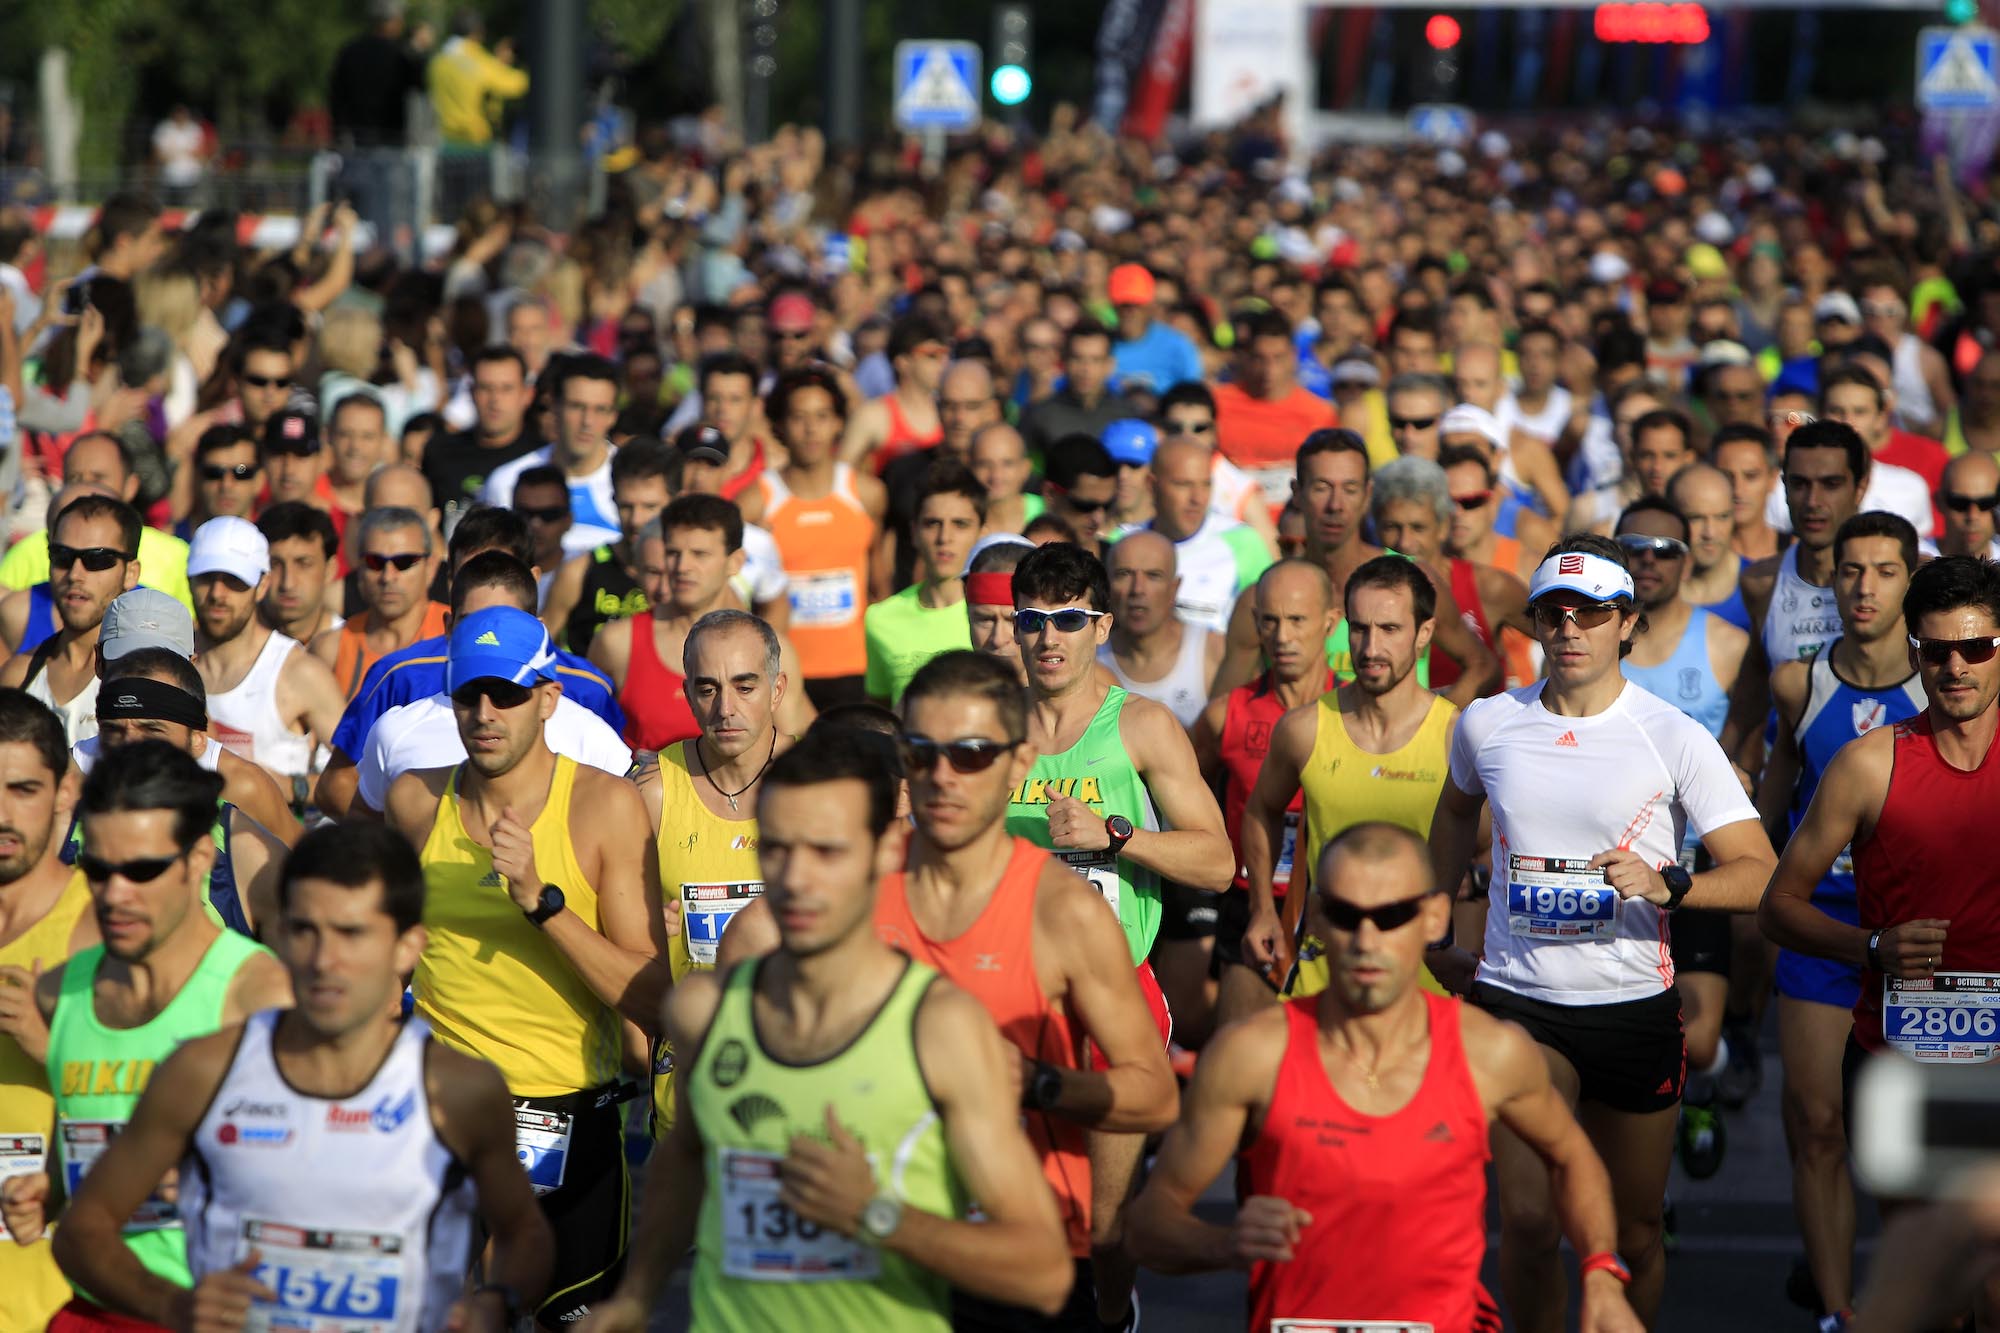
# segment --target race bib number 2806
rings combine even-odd
[[[1926,981],[1884,978],[1883,1025],[1885,1038],[1902,1053],[1923,1063],[1986,1063],[2000,1053],[2000,973],[1941,972]]]

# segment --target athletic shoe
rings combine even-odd
[[[1726,1130],[1720,1115],[1711,1107],[1683,1103],[1680,1114],[1677,1141],[1678,1152],[1683,1169],[1691,1179],[1700,1180],[1711,1178],[1719,1170],[1726,1150]]]
[[[1849,1327],[1852,1317],[1852,1311],[1842,1310],[1823,1316],[1817,1321],[1816,1328],[1819,1333],[1843,1333]]]
[[[1111,1322],[1099,1321],[1099,1326],[1103,1333],[1138,1333],[1140,1325],[1140,1303],[1136,1289],[1132,1292],[1128,1312],[1122,1321]]]

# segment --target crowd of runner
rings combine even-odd
[[[1251,1329],[1626,1330],[1655,1326],[1671,1268],[1670,1166],[1713,1177],[1775,1029],[1800,1250],[1789,1281],[1802,1328],[1895,1330],[2000,1310],[1974,1263],[1861,1300],[1850,1167],[1856,1075],[1870,1054],[1966,1065],[2000,1054],[2000,869],[1981,849],[2000,786],[2000,216],[1877,140],[1703,139],[1609,126],[1455,149],[1345,148],[1296,171],[1265,121],[1161,157],[1063,118],[1034,145],[993,135],[924,177],[914,158],[833,159],[809,130],[707,157],[648,137],[599,217],[563,237],[481,204],[436,266],[357,251],[351,213],[312,217],[290,253],[250,254],[218,216],[170,228],[142,195],[107,199],[80,257],[0,211],[0,438],[11,488],[0,629],[0,1329],[643,1330],[689,1252],[695,1328],[1133,1329],[1136,1273],[1247,1269]],[[1489,1169],[1498,1196],[1500,1291],[1482,1289]],[[1230,1221],[1195,1205],[1234,1166]]]

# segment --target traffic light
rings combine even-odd
[[[1033,79],[1031,69],[1033,34],[1032,12],[1027,4],[1009,3],[996,6],[993,19],[993,37],[989,63],[992,71],[988,85],[995,101],[1004,106],[1017,106],[1026,101],[1033,91]]]
[[[1455,90],[1459,72],[1456,50],[1463,34],[1459,20],[1449,13],[1434,13],[1426,21],[1423,32],[1430,54],[1419,81],[1421,100],[1450,101]]]
[[[1461,36],[1461,26],[1455,18],[1448,14],[1439,13],[1431,16],[1425,24],[1425,40],[1434,50],[1445,51],[1455,48]]]
[[[1978,0],[1946,0],[1945,13],[1947,21],[1956,24],[1965,24],[1973,22],[1978,18]]]

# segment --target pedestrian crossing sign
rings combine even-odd
[[[1996,45],[2000,43],[2000,35],[1985,27],[1969,26],[1935,26],[1923,28],[1919,34],[1915,99],[1921,110],[1984,110],[2000,106],[2000,71],[1996,71]]]
[[[902,131],[963,132],[977,128],[981,121],[982,53],[976,43],[964,41],[906,40],[898,43],[894,55],[894,124]]]

